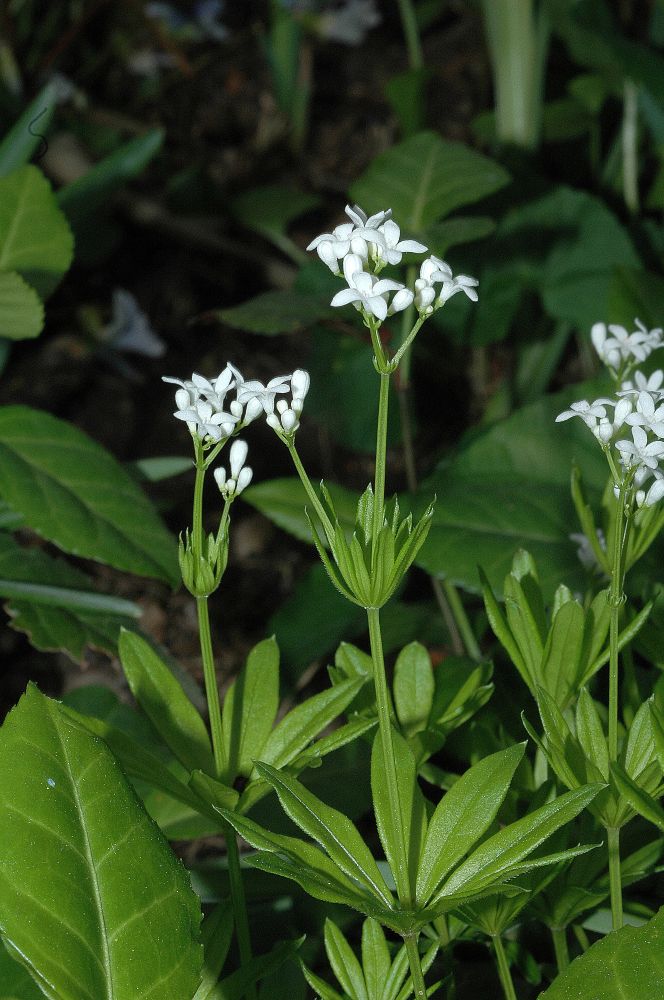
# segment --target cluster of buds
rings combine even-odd
[[[614,477],[614,491],[619,495],[622,483],[632,489],[636,506],[651,507],[664,497],[664,470],[659,467],[664,455],[664,371],[658,370],[649,376],[639,371],[634,372],[633,380],[621,380],[614,397],[601,397],[591,402],[583,400],[574,403],[555,418],[558,423],[578,416],[591,431],[607,454],[612,470],[622,469],[622,474]],[[636,362],[644,360],[654,350],[662,345],[662,329],[649,331],[637,320],[637,330],[630,335],[623,326],[595,324],[591,332],[592,341],[599,356],[615,377],[617,373],[631,370]]]

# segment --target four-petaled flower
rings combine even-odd
[[[362,261],[359,256],[350,254],[344,259],[344,274],[349,287],[338,292],[331,301],[333,308],[353,303],[357,309],[362,309],[382,322],[388,314],[387,292],[397,291],[391,306],[392,313],[406,308],[412,300],[412,294],[403,284],[387,279],[380,279],[362,269]]]

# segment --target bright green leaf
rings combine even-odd
[[[198,943],[200,909],[186,873],[145,813],[105,744],[62,714],[57,704],[30,687],[18,706],[9,714],[0,734],[0,763],[1,785],[0,836],[4,845],[0,866],[0,930],[22,955],[47,996],[54,1000],[137,1000],[182,1000],[193,995],[199,980],[202,954]]]
[[[380,923],[372,918],[368,918],[363,922],[361,942],[362,965],[369,1000],[384,1000],[384,990],[389,974],[391,966],[390,952]]]
[[[396,712],[405,735],[410,735],[424,728],[432,708],[435,685],[434,675],[429,654],[426,648],[418,642],[412,642],[400,652],[395,663],[393,687]]]
[[[248,778],[253,768],[253,761],[259,758],[272,729],[279,705],[279,649],[273,636],[257,644],[251,651],[244,666],[226,693],[223,708],[222,722],[228,781],[232,783],[238,774]]]
[[[15,271],[0,271],[0,336],[14,341],[37,337],[44,326],[44,308],[35,290]]]
[[[324,933],[325,948],[327,956],[335,976],[346,993],[354,1000],[368,1000],[366,986],[361,966],[358,960],[343,934],[332,920],[328,918],[325,922]]]
[[[26,524],[67,552],[105,562],[120,569],[177,583],[180,577],[177,565],[176,545],[146,497],[128,474],[112,455],[72,425],[39,410],[21,406],[6,406],[0,413],[0,493],[5,501],[23,514]]]

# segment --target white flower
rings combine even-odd
[[[294,434],[299,427],[299,413],[289,406],[285,400],[279,400],[276,405],[276,412],[269,414],[266,421],[270,427],[279,433],[283,433],[289,436]]]
[[[213,474],[222,495],[226,499],[232,499],[237,496],[248,486],[251,481],[253,473],[251,468],[245,465],[248,452],[248,447],[245,441],[238,439],[231,446],[229,455],[230,475],[227,480],[225,467],[219,467],[215,469]]]
[[[657,406],[655,402],[659,402],[659,392],[656,399],[652,393],[647,391],[640,391],[637,396],[635,410],[627,415],[626,422],[631,425],[645,427],[660,438],[664,438],[664,404]],[[620,403],[627,402],[624,397]]]
[[[347,205],[346,212],[353,221],[338,225],[331,233],[324,233],[315,238],[307,245],[307,250],[316,250],[320,258],[334,274],[340,274],[339,262],[349,254],[356,254],[366,261],[369,253],[369,244],[385,250],[385,236],[376,228],[390,213],[382,212],[367,219],[365,214],[357,205],[352,209]]]
[[[280,376],[272,379],[265,385],[257,380],[245,381],[240,372],[229,363],[228,366],[236,379],[237,401],[240,405],[246,405],[245,422],[248,422],[260,413],[259,404],[265,414],[271,414],[274,410],[276,394],[288,393],[291,375]]]
[[[615,443],[620,456],[622,464],[627,468],[631,468],[635,466],[640,466],[650,470],[657,470],[659,460],[664,454],[664,441],[648,442],[648,436],[641,426],[632,426],[632,441],[622,440]]]
[[[605,323],[595,323],[591,330],[591,340],[601,360],[614,371],[618,371],[624,362],[643,361],[661,344],[662,330],[658,329],[650,331],[637,319],[635,323],[638,328],[630,334],[624,326],[616,324],[611,324],[607,327]]]
[[[354,226],[371,230],[376,229],[386,221],[391,218],[392,213],[391,209],[384,210],[369,217],[366,214],[358,205],[348,206],[345,207],[345,213],[351,220]]]
[[[655,470],[654,474],[655,478],[647,492],[643,490],[637,490],[636,497],[637,506],[652,506],[664,497],[664,477],[661,472]]]
[[[440,307],[457,292],[462,291],[473,301],[477,301],[478,295],[475,289],[478,284],[477,279],[464,275],[459,275],[455,278],[449,264],[432,254],[420,265],[420,276],[415,283],[415,304],[419,312],[428,314]],[[435,286],[439,282],[442,286],[440,292],[436,293]]]
[[[426,252],[428,248],[419,242],[412,240],[400,240],[400,227],[393,221],[389,219],[380,226],[378,230],[384,237],[384,247],[377,243],[372,245],[372,255],[376,260],[385,261],[390,264],[395,265],[400,264],[403,253],[421,253]]]
[[[661,390],[662,384],[664,380],[664,371],[660,369],[654,372],[648,377],[638,370],[634,372],[634,383],[630,380],[623,382],[620,390],[616,395],[621,396],[643,392],[649,392],[655,394],[659,397],[664,395]]]
[[[607,405],[612,405],[612,400],[605,398],[600,398],[590,403],[584,399],[571,404],[570,409],[562,412],[556,416],[555,421],[558,422],[565,421],[574,417],[580,417],[591,430],[595,429],[599,420],[607,417],[606,408]]]
[[[375,0],[347,0],[346,5],[338,9],[321,14],[317,27],[318,31],[323,38],[352,46],[356,46],[362,43],[368,31],[381,22],[381,16],[376,9]]]
[[[175,417],[187,423],[190,433],[203,439],[209,438],[215,442],[231,435],[238,420],[238,416],[232,412],[227,412],[223,409],[225,396],[232,382],[232,372],[226,368],[213,382],[195,372],[190,380],[183,380],[172,377],[163,377],[163,381],[180,386],[175,395],[176,406]]]
[[[408,292],[402,284],[388,279],[378,279],[376,276],[362,270],[362,259],[357,255],[349,254],[344,261],[344,274],[349,287],[338,292],[331,301],[331,306],[338,307],[353,303],[357,309],[361,309],[383,322],[388,312],[387,292]],[[406,308],[412,299],[412,292],[410,295],[394,297],[390,312]]]

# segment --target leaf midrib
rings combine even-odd
[[[73,795],[82,835],[83,845],[89,868],[94,903],[97,910],[102,950],[101,961],[105,976],[106,1000],[114,1000],[113,973],[108,942],[108,932],[105,913],[98,879],[86,826],[84,820],[84,814],[78,788],[72,770],[68,750],[57,722],[52,719],[61,748],[63,758],[71,784]],[[52,710],[49,704],[49,712],[52,718]]]

